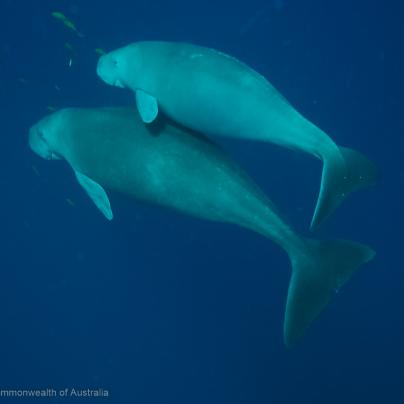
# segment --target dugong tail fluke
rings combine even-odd
[[[363,244],[341,240],[322,241],[312,240],[306,240],[308,247],[312,254],[310,259],[306,254],[302,256],[291,257],[293,271],[288,292],[284,325],[284,341],[287,347],[293,346],[301,337],[310,323],[317,317],[335,293],[351,276],[360,266],[374,257],[374,251]]]
[[[339,151],[333,151],[323,158],[323,170],[320,191],[310,228],[313,230],[331,214],[351,192],[367,187],[375,183],[378,176],[376,167],[372,161],[362,154],[349,148],[339,147]]]

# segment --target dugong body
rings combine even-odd
[[[373,257],[373,251],[365,246],[347,241],[318,241],[300,238],[278,215],[273,205],[246,174],[217,147],[203,136],[165,121],[153,126],[145,126],[133,109],[107,108],[103,109],[65,109],[46,117],[30,129],[29,142],[32,150],[42,157],[48,159],[65,159],[75,171],[77,178],[90,197],[108,219],[112,219],[112,211],[106,190],[116,191],[137,199],[164,206],[201,218],[234,224],[247,228],[272,240],[283,248],[289,256],[293,270],[287,301],[284,330],[284,338],[287,345],[291,345],[301,336],[308,325],[326,305],[336,289],[346,282],[350,276],[359,266]]]
[[[329,215],[351,191],[368,185],[374,181],[374,167],[364,156],[349,149],[339,147],[321,130],[297,112],[279,92],[262,76],[237,59],[212,49],[184,43],[146,41],[134,43],[102,56],[98,62],[97,73],[108,84],[131,89],[136,92],[136,103],[143,121],[147,123],[152,122],[160,109],[172,119],[189,128],[208,134],[269,142],[308,153],[322,159],[324,165],[320,193],[311,225],[312,229]]]

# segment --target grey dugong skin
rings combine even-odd
[[[373,251],[364,245],[347,241],[319,241],[301,238],[277,213],[274,206],[253,181],[217,146],[202,135],[175,125],[165,120],[154,126],[145,126],[134,109],[120,108],[76,109],[63,109],[46,117],[30,128],[29,143],[32,150],[44,159],[65,159],[75,172],[79,182],[108,219],[112,219],[108,197],[105,189],[122,193],[134,198],[174,209],[200,218],[239,225],[267,237],[283,248],[289,256],[292,266],[292,275],[287,299],[284,328],[284,341],[290,347],[301,337],[308,326],[327,304],[336,289],[342,286],[361,265],[373,257]]]
[[[134,43],[101,56],[97,66],[97,74],[108,84],[131,89],[137,93],[137,104],[147,123],[154,119],[156,106],[172,119],[187,127],[207,134],[268,142],[305,152],[321,159],[324,165],[319,195],[311,225],[313,229],[330,215],[350,192],[369,185],[375,181],[375,167],[364,156],[350,149],[338,147],[328,135],[300,114],[290,104],[264,77],[235,58],[215,50],[187,43],[155,41],[145,41]]]

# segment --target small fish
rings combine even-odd
[[[40,172],[39,171],[35,165],[33,165],[31,166],[34,173],[38,176],[40,176]]]
[[[51,14],[54,18],[59,20],[68,28],[74,32],[80,37],[84,37],[84,35],[77,29],[75,24],[62,13],[57,11],[53,12]]]
[[[63,13],[59,12],[52,12],[51,15],[55,18],[63,21],[67,19],[66,18]]]
[[[72,52],[73,53],[74,53],[74,49],[72,44],[68,42],[65,42],[64,46],[65,48],[66,49]]]
[[[77,55],[73,46],[70,42],[65,42],[64,46],[65,48],[69,53],[68,66],[71,67],[73,63],[73,59],[77,57]]]
[[[66,198],[66,202],[71,206],[74,207],[76,206],[75,202],[71,199],[70,198]]]
[[[106,53],[106,51],[104,49],[100,48],[95,48],[95,53],[99,55],[105,55]]]
[[[64,21],[64,25],[73,31],[80,37],[84,37],[84,33],[83,35],[80,31],[78,31],[74,24],[70,21]]]

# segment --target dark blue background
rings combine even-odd
[[[0,388],[91,387],[108,389],[113,403],[311,403],[400,403],[403,385],[403,324],[402,199],[403,174],[400,145],[393,140],[398,130],[393,121],[385,122],[383,8],[381,1],[266,0],[234,1],[137,0],[91,1],[1,1],[0,76],[1,151],[0,328]],[[283,312],[290,270],[288,258],[277,246],[254,234],[227,225],[204,222],[160,209],[130,202],[118,195],[110,196],[116,219],[109,224],[88,199],[65,164],[42,161],[27,148],[27,129],[48,112],[47,107],[122,105],[134,102],[131,93],[105,86],[96,76],[97,46],[110,50],[132,41],[149,39],[182,40],[216,48],[238,57],[265,75],[295,106],[341,144],[359,149],[378,163],[383,178],[376,187],[353,195],[315,236],[346,238],[370,244],[378,255],[345,286],[295,349],[287,351],[282,342]],[[220,141],[306,236],[319,185],[321,166],[315,159],[268,145]],[[85,35],[81,39],[49,14],[54,10],[65,12]],[[73,65],[68,66],[70,52],[63,45],[68,40],[74,47]]]

